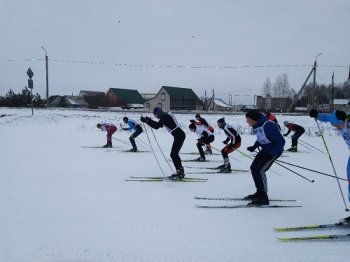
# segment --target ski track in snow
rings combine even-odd
[[[263,255],[265,261],[342,261],[347,261],[346,249],[349,243],[345,241],[302,243],[280,243],[276,237],[308,235],[326,233],[350,233],[345,229],[322,230],[303,232],[275,233],[274,227],[336,222],[340,218],[346,216],[336,181],[331,178],[289,167],[310,179],[315,179],[315,183],[310,183],[274,164],[268,173],[269,193],[271,198],[296,199],[302,208],[284,210],[258,209],[230,210],[207,210],[194,208],[194,204],[222,204],[223,202],[196,200],[192,196],[221,197],[240,197],[255,191],[250,172],[229,174],[193,174],[189,176],[208,178],[207,183],[175,183],[171,182],[145,183],[124,182],[130,176],[163,176],[151,152],[131,153],[117,151],[129,149],[129,133],[120,130],[119,125],[125,115],[138,121],[141,113],[129,112],[122,113],[69,110],[35,110],[32,118],[30,109],[10,109],[2,108],[0,122],[0,167],[0,261],[13,262],[31,261],[40,262],[152,261],[258,261]],[[301,153],[286,153],[285,161],[332,174],[328,156],[314,150],[300,147]],[[345,169],[349,152],[342,139],[330,125],[321,124],[339,176],[345,178]],[[172,162],[168,163],[172,138],[164,129],[153,130],[163,151],[165,160],[154,141],[153,134],[147,129],[156,154],[166,175],[171,174]],[[323,150],[322,140],[317,135],[317,127],[309,117],[277,115],[279,122],[294,121],[305,127],[306,133],[301,139]],[[244,115],[225,116],[226,121],[242,132],[241,151],[247,153],[246,147],[253,144],[255,139],[245,121]],[[196,136],[186,129],[190,120],[194,114],[175,114],[187,136],[182,152],[196,152]],[[112,122],[118,125],[112,149],[86,148],[105,144],[106,134],[95,127],[98,122]],[[224,134],[215,124],[220,115],[202,115],[214,126],[216,136],[213,146],[220,150],[223,146]],[[234,151],[230,159],[233,169],[249,170],[251,160]],[[187,166],[210,167],[217,166],[216,162],[185,162]],[[148,146],[147,135],[141,134],[140,141],[143,145]],[[206,157],[214,161],[222,161],[220,154]],[[343,193],[347,196],[347,183],[341,182]],[[286,138],[286,150],[290,145],[290,139]],[[192,168],[187,172],[204,170]],[[181,156],[186,160],[193,156]]]

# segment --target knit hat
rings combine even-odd
[[[246,117],[251,119],[255,121],[256,121],[260,120],[258,119],[263,115],[260,113],[256,110],[250,110],[246,113]]]
[[[225,123],[225,119],[223,118],[221,118],[217,120],[217,123],[224,124]]]
[[[193,129],[196,130],[196,125],[193,123],[192,122],[189,126],[189,129]]]
[[[123,117],[123,122],[126,123],[128,122],[128,118],[127,117]]]
[[[196,120],[198,118],[200,118],[200,114],[196,114],[195,116]]]
[[[284,126],[286,126],[290,123],[287,121],[282,122],[284,123]]]

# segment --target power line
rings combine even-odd
[[[281,68],[304,67],[312,67],[313,65],[302,64],[270,65],[239,65],[235,66],[231,65],[225,66],[220,65],[218,66],[205,66],[183,65],[168,65],[146,64],[130,64],[126,63],[106,62],[87,60],[82,60],[60,59],[49,59],[49,61],[53,62],[70,63],[87,64],[109,66],[116,66],[133,67],[156,68],[175,68],[198,69],[234,69],[257,68]],[[0,62],[20,62],[37,61],[41,61],[45,60],[41,58],[34,59],[36,58],[25,58],[21,59],[0,59]],[[348,66],[342,65],[318,65],[318,67],[344,68],[348,68]]]

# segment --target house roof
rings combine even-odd
[[[348,99],[334,99],[334,104],[337,105],[345,105],[349,104],[350,100]]]
[[[225,107],[230,108],[230,106],[225,103],[222,99],[215,98],[214,100],[215,104],[221,106],[221,107]]]
[[[79,94],[79,96],[103,96],[106,94],[103,92],[99,91],[95,91],[81,90]]]
[[[137,90],[125,89],[114,88],[110,88],[111,91],[119,98],[126,103],[143,104],[144,100],[143,98]]]
[[[65,96],[66,100],[72,105],[81,105],[88,106],[88,104],[83,97],[77,96]]]
[[[162,88],[170,95],[168,96],[179,97],[192,97],[196,98],[196,102],[199,104],[202,104],[202,102],[194,92],[192,89],[186,88],[175,87],[167,86],[162,86]]]

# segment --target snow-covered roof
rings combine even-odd
[[[345,105],[349,104],[350,100],[348,99],[334,99],[333,101],[335,105]]]
[[[231,107],[225,103],[222,99],[217,99],[219,98],[215,99],[214,100],[215,104],[222,107]]]

